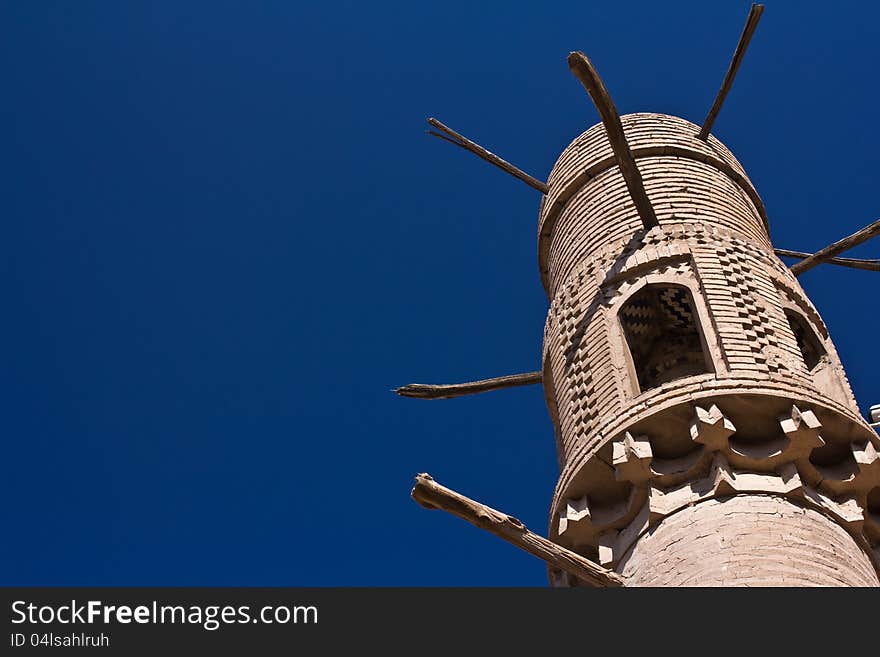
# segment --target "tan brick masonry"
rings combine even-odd
[[[565,148],[551,173],[539,215],[538,250],[540,274],[551,301],[545,326],[542,364],[545,395],[554,426],[561,473],[550,510],[550,539],[625,573],[639,585],[820,584],[878,585],[875,568],[880,561],[880,509],[873,500],[880,499],[880,440],[861,416],[841,362],[824,322],[793,274],[774,254],[764,205],[740,163],[718,139],[698,140],[699,126],[677,117],[643,113],[620,117],[659,224],[646,231],[628,192],[601,124],[591,127]],[[676,290],[684,305],[674,309],[700,341],[676,341],[675,333],[661,333],[663,341],[631,342],[660,324],[647,305],[654,290]],[[645,379],[646,363],[677,363],[676,344],[696,363],[702,347],[706,365],[678,378]],[[729,483],[714,481],[720,464],[730,468]],[[810,339],[819,358],[805,357],[804,331]],[[783,490],[789,501],[765,495]],[[732,490],[746,495],[720,502]],[[703,486],[688,499],[690,484]]]
[[[682,510],[666,518],[651,532],[642,537],[621,561],[618,570],[628,578],[627,586],[879,586],[878,577],[868,558],[843,528],[817,511],[799,506],[779,497],[758,495],[742,495],[721,500],[713,499]]]

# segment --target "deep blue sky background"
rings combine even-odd
[[[2,289],[2,526],[0,584],[14,585],[546,585],[542,563],[448,515],[423,511],[408,498],[413,474],[420,472],[517,516],[542,533],[557,472],[551,424],[538,386],[436,403],[399,399],[389,390],[407,382],[455,382],[537,369],[546,302],[536,269],[537,193],[481,161],[424,134],[426,116],[435,116],[537,176],[545,177],[564,146],[599,117],[564,61],[569,50],[583,49],[599,68],[621,112],[662,111],[701,123],[720,84],[748,11],[748,2],[365,3],[237,2],[54,2],[7,0],[0,4]],[[877,62],[880,57],[880,8],[867,2],[769,2],[715,132],[742,161],[766,203],[776,246],[812,251],[880,217]],[[801,279],[829,326],[863,411],[879,401],[877,274],[824,266]],[[880,255],[877,241],[851,253]]]

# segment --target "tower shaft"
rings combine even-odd
[[[551,508],[550,539],[623,573],[631,583],[641,585],[826,584],[877,585],[880,533],[880,441],[862,418],[826,326],[794,276],[774,254],[762,201],[736,158],[715,138],[698,140],[699,127],[680,118],[656,114],[632,114],[621,120],[659,225],[646,229],[627,191],[601,124],[583,133],[562,153],[550,176],[539,222],[539,266],[551,304],[544,333],[543,382],[549,411],[554,422],[561,473]],[[551,572],[555,584],[574,584],[569,576]]]

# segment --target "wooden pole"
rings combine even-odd
[[[411,495],[416,502],[428,509],[439,509],[450,513],[505,540],[548,563],[552,567],[562,570],[578,578],[588,585],[596,587],[619,587],[624,585],[624,580],[619,574],[598,565],[586,558],[530,531],[517,519],[464,496],[435,482],[428,474],[423,473],[416,476]]]
[[[645,228],[649,229],[659,224],[645,189],[641,175],[628,145],[618,112],[603,82],[589,59],[581,52],[571,52],[567,59],[570,68],[590,96],[599,113],[615,156],[617,164],[626,183],[630,195]]]
[[[428,123],[449,137],[431,131],[427,131],[432,135],[458,145],[524,182],[545,195],[549,190],[549,186],[545,183],[524,172],[481,146],[463,136],[432,117],[427,119]]]
[[[542,371],[525,373],[505,376],[466,383],[433,385],[429,384],[410,384],[400,387],[395,390],[400,396],[425,399],[434,399],[451,398],[491,391],[505,388],[542,383]]]
[[[853,234],[842,239],[828,246],[799,262],[791,266],[790,271],[797,276],[845,251],[858,245],[870,239],[880,233],[880,220],[878,220]]]
[[[823,264],[831,264],[851,268],[870,271],[880,271],[880,260],[872,259],[835,258],[826,259]],[[796,258],[802,260],[813,255],[809,253],[776,248],[774,251],[778,256]]]
[[[706,141],[716,118],[729,91],[745,54],[747,48],[757,26],[764,8],[762,4],[752,4],[742,33],[729,66],[722,83],[721,87],[698,135],[699,139]]]

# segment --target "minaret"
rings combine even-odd
[[[796,277],[821,262],[880,272],[880,261],[835,257],[880,233],[880,220],[813,254],[778,249],[771,243],[767,213],[757,191],[735,156],[710,132],[764,8],[754,4],[718,95],[702,126],[669,115],[641,113],[620,117],[598,73],[583,52],[570,53],[568,64],[595,104],[602,121],[576,138],[560,155],[546,183],[533,177],[432,118],[435,135],[476,154],[542,193],[538,230],[538,269],[550,302],[545,325],[540,371],[454,385],[414,384],[397,389],[400,395],[435,399],[541,382],[554,428],[561,474],[551,503],[548,539],[529,531],[520,521],[437,484],[429,475],[418,475],[412,496],[425,507],[444,509],[547,561],[553,586],[880,586],[880,439],[875,432],[880,409],[872,408],[872,426],[863,420],[826,326]],[[787,267],[778,256],[800,259]]]
[[[562,152],[549,178],[539,220],[539,259],[541,276],[551,302],[544,333],[543,378],[546,400],[555,428],[561,472],[551,508],[550,539],[621,573],[629,585],[830,585],[877,586],[880,550],[872,547],[880,538],[880,467],[878,438],[861,416],[825,324],[790,270],[774,255],[760,198],[737,159],[716,138],[698,139],[700,127],[680,118],[657,114],[631,114],[620,119],[658,225],[645,228],[601,124],[587,130]],[[551,569],[553,583],[567,586],[574,578]]]

